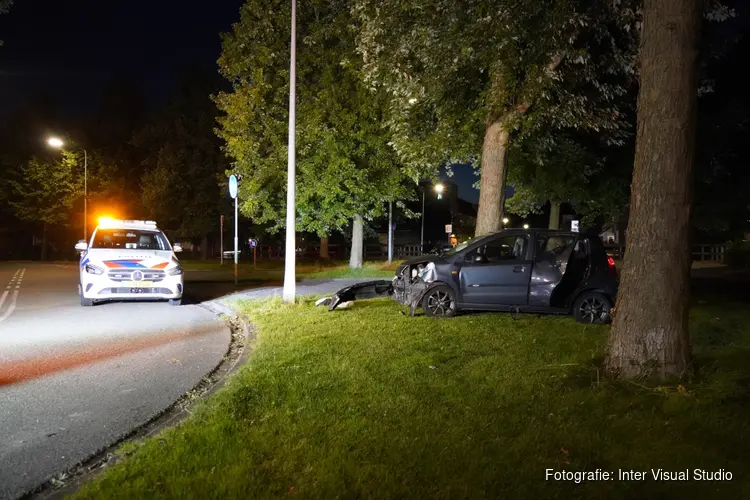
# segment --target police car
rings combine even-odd
[[[85,240],[79,241],[75,247],[81,253],[79,291],[81,306],[91,306],[96,302],[108,300],[156,299],[168,300],[171,305],[180,305],[183,292],[183,271],[175,254],[183,249],[176,243],[173,248],[164,234],[153,221],[101,219],[88,244]]]

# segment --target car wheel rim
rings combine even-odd
[[[453,302],[450,296],[447,292],[438,291],[428,296],[428,308],[433,315],[443,316],[450,312],[453,308]]]
[[[581,304],[579,311],[581,317],[585,322],[593,323],[598,319],[603,318],[607,311],[604,301],[597,297],[588,297]]]

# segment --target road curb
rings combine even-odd
[[[136,441],[151,437],[165,429],[177,425],[191,414],[194,406],[212,395],[222,388],[230,376],[249,359],[251,351],[250,344],[255,338],[255,328],[232,310],[222,305],[203,303],[198,305],[224,320],[230,330],[230,342],[227,352],[217,366],[204,376],[198,384],[170,405],[143,424],[132,430],[79,464],[53,477],[19,498],[24,499],[60,500],[76,492],[87,483],[129,455],[118,456],[114,453],[123,443]]]

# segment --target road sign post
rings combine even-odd
[[[257,244],[257,240],[251,238],[249,241],[249,244],[253,251],[253,266],[254,270],[257,269],[256,264],[256,256]]]
[[[234,211],[234,282],[236,286],[238,282],[238,195],[238,185],[237,178],[233,173],[229,178],[229,190],[230,196],[235,200]]]
[[[220,218],[220,265],[223,266],[223,243],[224,221],[224,215],[221,215]]]

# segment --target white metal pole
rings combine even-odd
[[[237,285],[238,279],[238,195],[235,198],[234,223],[234,279],[235,285]]]
[[[85,169],[84,178],[84,241],[88,242],[87,233],[87,152],[84,148],[84,171]]]
[[[292,0],[291,25],[290,89],[289,100],[288,162],[288,178],[286,220],[286,237],[285,266],[283,290],[283,302],[288,303],[294,303],[296,293],[295,274],[296,245],[295,208],[295,148],[296,118],[295,112],[296,96],[296,0]]]
[[[220,214],[220,265],[224,266],[223,265],[223,252],[224,254],[223,245],[223,236],[224,216]]]
[[[421,255],[424,251],[424,229],[425,207],[425,190],[423,186],[422,212],[421,230],[420,243],[420,253]]]
[[[392,202],[389,202],[389,211],[388,234],[388,262],[389,266],[392,262],[393,252],[393,236],[392,213]]]

